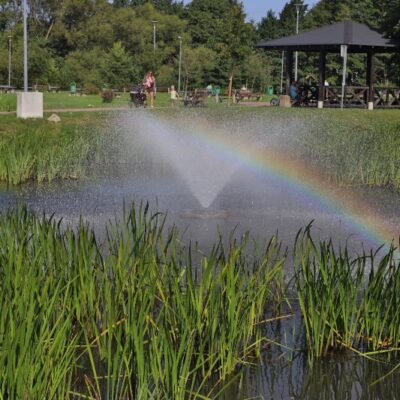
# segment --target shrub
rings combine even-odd
[[[107,89],[102,92],[101,96],[103,100],[103,102],[110,103],[111,103],[114,97],[114,93],[112,89]]]
[[[90,82],[84,85],[85,91],[87,94],[92,95],[96,95],[100,93],[100,89],[94,84]]]

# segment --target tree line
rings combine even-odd
[[[300,30],[306,30],[347,19],[365,23],[390,37],[400,37],[400,2],[396,0],[321,0],[310,8],[301,0],[289,0],[278,14],[268,9],[260,22],[248,21],[242,3],[238,0],[193,0],[188,4],[175,0],[29,0],[28,20],[29,34],[29,85],[40,84],[49,84],[66,88],[74,81],[80,86],[95,90],[103,87],[122,88],[141,81],[147,70],[155,70],[159,86],[177,85],[180,54],[182,87],[202,87],[209,83],[227,86],[231,77],[236,87],[243,84],[262,91],[269,85],[279,85],[281,66],[281,54],[276,52],[266,53],[253,47],[258,41],[294,34],[296,25],[296,4],[301,4],[299,14]],[[0,84],[7,84],[9,68],[9,45],[11,41],[11,85],[21,88],[23,80],[23,17],[21,0],[0,0]],[[399,57],[394,55],[380,57],[377,68],[378,80],[386,83],[399,84]],[[313,75],[316,69],[317,57],[299,53],[299,76]],[[363,56],[355,55],[350,58],[349,69],[354,79],[362,81],[365,68]],[[340,63],[337,55],[330,55],[327,62],[328,79],[338,75]]]

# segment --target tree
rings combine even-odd
[[[216,54],[213,50],[209,49],[204,46],[200,46],[192,49],[190,48],[185,49],[182,56],[182,75],[185,87],[203,87],[205,82],[214,82],[213,73],[216,67]]]
[[[278,38],[281,36],[280,21],[272,10],[268,10],[266,16],[262,18],[260,22],[257,26],[257,35],[260,40],[270,40]]]
[[[112,88],[122,89],[124,86],[128,86],[139,79],[138,72],[135,68],[131,57],[126,53],[124,48],[120,42],[115,42],[111,50],[105,55],[102,64],[102,69],[101,73],[105,83]]]

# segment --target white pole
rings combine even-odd
[[[28,92],[28,48],[27,44],[28,40],[27,29],[27,1],[25,0],[23,2],[23,21],[24,41],[24,92]]]
[[[179,62],[179,67],[178,84],[178,93],[180,93],[181,81],[181,70],[182,52],[182,38],[180,35],[178,38],[180,42]]]
[[[159,21],[154,20],[152,21],[153,25],[153,50],[155,54],[156,46],[156,23]]]
[[[11,84],[11,69],[12,45],[12,38],[13,37],[9,36],[9,52],[8,69],[8,85],[10,88]]]
[[[343,69],[342,84],[341,103],[341,108],[343,111],[344,103],[345,89],[346,83],[347,63],[347,45],[342,45],[341,48],[341,55],[343,58]]]
[[[300,33],[299,32],[299,9],[301,5],[302,4],[295,4],[296,8],[296,34]],[[298,53],[296,50],[295,55],[295,81],[299,80],[298,79]]]
[[[284,65],[284,51],[282,51],[281,69],[281,73],[280,86],[280,94],[284,93],[283,92],[283,81]]]

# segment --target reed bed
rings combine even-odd
[[[367,121],[357,119],[343,118],[343,120],[326,116],[302,132],[298,147],[301,151],[302,155],[322,171],[328,177],[339,184],[359,186],[387,187],[400,191],[400,125],[392,121],[385,121],[379,118],[375,121],[371,119]]]
[[[209,256],[200,257],[195,251],[180,244],[177,229],[165,227],[165,216],[151,212],[144,206],[137,208],[133,205],[124,215],[121,221],[108,224],[106,241],[99,244],[94,233],[84,222],[75,228],[62,227],[60,221],[34,215],[22,207],[0,215],[0,398],[93,399],[196,399],[216,398],[240,368],[258,357],[266,339],[262,334],[266,312],[274,314],[273,299],[281,296],[281,272],[285,258],[276,239],[272,239],[259,259],[250,261],[246,255],[248,244],[246,240],[225,246],[218,240]]]
[[[33,214],[22,207],[0,214],[0,399],[150,399],[218,399],[243,368],[260,361],[261,354],[273,343],[279,345],[279,338],[268,336],[267,324],[289,315],[281,314],[281,305],[286,302],[284,268],[286,256],[274,236],[262,251],[252,247],[248,238],[223,244],[222,238],[218,239],[209,255],[205,256],[194,246],[183,247],[178,229],[166,226],[166,215],[149,211],[148,205],[132,205],[119,220],[109,222],[105,239],[100,243],[92,229],[82,221],[75,227],[64,226],[61,221]],[[305,350],[312,366],[317,358],[346,349],[370,359],[380,355],[396,360],[400,342],[400,270],[393,247],[386,254],[372,253],[353,258],[346,249],[335,249],[332,242],[313,242],[310,226],[299,233],[296,243],[294,280],[304,328]]]
[[[303,317],[308,353],[311,361],[334,351],[348,349],[366,357],[385,354],[389,357],[397,356],[400,349],[400,263],[395,258],[396,250],[392,245],[386,254],[381,254],[381,250],[355,257],[350,257],[347,248],[335,250],[332,241],[316,243],[311,239],[310,226],[298,235],[296,243],[295,281],[301,313]]]
[[[65,125],[58,129],[43,122],[41,126],[29,126],[19,127],[19,133],[0,134],[0,180],[10,185],[15,185],[30,181],[47,182],[57,179],[75,179],[84,175],[92,164],[107,159],[107,154],[112,142],[111,135],[106,135],[101,127],[92,125]]]

